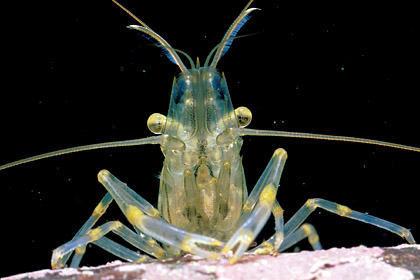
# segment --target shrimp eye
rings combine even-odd
[[[166,123],[166,116],[163,115],[159,113],[154,113],[148,118],[147,122],[147,126],[152,133],[156,134],[160,134],[164,131]]]
[[[238,125],[241,128],[248,126],[252,119],[252,114],[250,110],[248,108],[244,107],[237,107],[239,108],[235,109],[235,113]]]

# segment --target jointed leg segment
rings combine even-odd
[[[72,241],[86,234],[96,223],[99,219],[105,212],[108,207],[113,200],[112,196],[108,192],[99,203],[94,210],[92,214],[89,218],[76,234],[73,238]],[[59,268],[64,266],[67,262],[71,255],[72,251],[64,254],[58,259],[54,259],[54,255],[51,261],[53,268]],[[85,252],[85,247],[81,246],[76,250],[75,255],[72,260],[71,267],[78,267],[79,264]]]
[[[353,210],[343,205],[338,204],[324,199],[317,198],[315,199],[309,199],[288,222],[285,226],[285,236],[287,236],[296,230],[297,227],[318,207],[338,215],[366,223],[385,229],[394,233],[406,239],[410,244],[414,244],[415,240],[409,230],[396,224],[387,221],[370,215]]]
[[[124,259],[131,261],[138,261],[144,258],[144,256],[136,253],[120,245],[119,245],[105,237],[108,232],[112,231],[137,248],[157,258],[162,258],[164,255],[163,249],[156,243],[149,242],[149,240],[142,238],[120,222],[117,221],[113,222],[108,222],[96,228],[89,231],[85,234],[81,235],[67,243],[54,250],[52,260],[52,268],[59,268],[64,266],[63,257],[70,254],[76,249],[76,256],[80,255],[80,259],[85,250],[85,246],[89,243],[93,243]]]
[[[245,203],[243,209],[243,211],[238,221],[238,228],[226,244],[222,250],[222,253],[227,253],[235,247],[236,248],[230,261],[235,262],[247,249],[251,243],[256,237],[266,223],[273,209],[273,205],[275,205],[275,216],[277,225],[276,226],[280,231],[277,237],[277,241],[281,242],[282,212],[280,205],[275,202],[280,179],[287,156],[286,152],[282,149],[275,150],[275,152],[266,169],[262,175]]]
[[[214,246],[223,246],[222,242],[213,238],[191,233],[174,226],[168,223],[160,217],[159,211],[105,169],[98,174],[99,181],[104,185],[108,192],[95,209],[92,215],[75,236],[72,240],[54,250],[51,262],[53,268],[60,268],[64,266],[68,260],[72,252],[76,251],[71,266],[77,267],[85,252],[87,243],[92,243],[128,261],[140,261],[148,258],[124,247],[105,237],[108,232],[112,231],[142,251],[154,256],[157,258],[161,258],[165,256],[164,251],[157,243],[154,239],[187,252],[209,258],[214,258],[218,256],[218,253],[205,250],[197,245]],[[135,226],[137,234],[118,221],[106,223],[94,229],[91,229],[105,211],[114,198],[127,218],[129,222]]]
[[[314,249],[321,249],[318,236],[314,227],[308,224],[302,224],[309,215],[318,207],[339,215],[345,217],[357,220],[383,228],[399,235],[404,238],[410,243],[415,243],[414,239],[409,230],[403,227],[376,217],[353,210],[345,206],[323,199],[309,199],[288,222],[284,225],[283,210],[276,199],[277,190],[287,156],[285,150],[277,149],[261,177],[245,202],[236,225],[236,229],[226,244],[214,238],[188,232],[169,223],[161,217],[159,211],[126,185],[113,176],[110,172],[103,170],[98,174],[99,181],[104,185],[108,192],[95,209],[92,215],[75,236],[72,240],[56,249],[51,260],[53,268],[59,268],[64,266],[74,250],[76,252],[70,266],[78,266],[88,243],[92,243],[128,261],[141,261],[149,258],[126,248],[105,237],[108,232],[112,231],[137,248],[157,258],[168,256],[155,240],[186,252],[208,258],[214,258],[219,256],[219,252],[203,249],[207,247],[223,247],[221,253],[233,252],[230,262],[235,262],[248,248],[266,223],[271,213],[274,215],[276,233],[268,240],[251,251],[262,254],[281,252],[306,237]],[[114,198],[128,220],[136,228],[136,233],[118,221],[106,223],[92,230],[92,228],[105,211]]]
[[[284,240],[280,243],[276,242],[276,238],[277,232],[272,237],[255,248],[250,251],[260,255],[267,254],[271,254],[275,255],[279,252],[281,252],[285,250],[304,239],[307,238],[310,244],[314,250],[321,250],[322,247],[319,241],[319,237],[315,229],[311,224],[305,223],[296,230],[284,238]],[[281,233],[284,234],[283,230]]]
[[[99,180],[114,198],[128,220],[132,224],[140,231],[154,239],[189,253],[208,258],[214,258],[218,256],[218,253],[213,252],[202,249],[196,245],[213,246],[223,246],[222,242],[213,238],[188,232],[172,225],[160,217],[158,210],[153,207],[140,196],[119,180],[108,171],[102,170],[98,175]]]
[[[280,252],[292,246],[303,239],[308,238],[309,242],[315,250],[322,249],[318,235],[314,227],[309,224],[302,224],[311,213],[318,207],[338,215],[373,225],[390,231],[406,239],[408,243],[412,244],[416,243],[413,237],[409,230],[396,224],[390,222],[370,215],[353,210],[345,206],[326,200],[317,198],[315,199],[309,199],[284,226],[284,239],[279,248],[275,248],[275,240],[278,233],[274,235],[267,241],[253,249],[252,251],[261,254],[267,254],[271,249],[275,252]]]

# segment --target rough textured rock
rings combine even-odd
[[[405,279],[420,279],[420,245],[401,245],[393,248],[372,248],[360,247],[323,250],[317,251],[305,251],[298,253],[286,253],[275,256],[266,256],[246,255],[238,263],[231,265],[226,258],[208,261],[192,256],[187,256],[182,258],[138,264],[124,263],[117,261],[96,267],[84,267],[77,269],[69,268],[58,270],[44,270],[21,274],[5,278],[10,280],[23,279],[136,279],[190,279],[307,279],[384,279],[400,280]]]

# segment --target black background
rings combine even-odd
[[[59,149],[94,143],[141,138],[151,135],[146,126],[147,117],[154,112],[167,113],[172,80],[180,71],[159,50],[135,32],[124,26],[137,23],[111,2],[57,2],[29,3],[8,9],[14,20],[9,22],[10,38],[5,42],[3,81],[0,116],[2,120],[0,154],[0,164]],[[288,13],[279,1],[258,1],[253,5],[261,8],[245,26],[239,34],[259,34],[235,41],[226,56],[220,61],[218,68],[225,73],[234,107],[247,106],[253,113],[252,128],[294,131],[363,137],[420,147],[418,106],[419,28],[410,23],[395,21],[369,23],[357,22],[342,24],[297,23],[284,20]],[[163,157],[158,146],[141,146],[84,152],[36,162],[0,172],[3,256],[1,276],[48,268],[52,250],[70,239],[89,216],[105,192],[95,177],[105,167],[155,205]],[[331,200],[411,228],[415,237],[419,238],[418,207],[419,153],[359,144],[265,137],[245,137],[242,155],[249,190],[253,186],[276,148],[283,147],[290,154],[282,178],[278,198],[288,219],[308,198],[319,197]],[[177,1],[163,5],[160,1],[123,1],[124,5],[161,35],[175,48],[185,51],[194,59],[199,55],[202,63],[246,3],[242,1],[226,1],[198,2],[194,5]],[[325,248],[347,246],[390,246],[404,242],[401,238],[380,229],[333,215],[321,210],[314,213],[308,220],[315,225]],[[83,265],[101,264],[116,258],[92,246],[87,252]],[[126,223],[114,204],[102,221],[119,219]],[[270,223],[257,240],[268,238],[274,229]],[[306,241],[298,245],[306,250]]]

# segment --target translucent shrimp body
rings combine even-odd
[[[225,77],[216,70],[217,63],[229,48],[238,32],[256,8],[250,8],[251,0],[234,21],[220,42],[209,55],[203,67],[194,64],[190,58],[191,70],[186,67],[178,55],[181,51],[176,50],[152,29],[117,2],[112,0],[142,26],[132,25],[128,26],[145,34],[147,38],[158,44],[171,61],[182,70],[178,78],[174,79],[168,115],[153,113],[146,123],[155,136],[139,139],[89,145],[65,149],[27,158],[0,166],[0,170],[42,159],[70,153],[94,149],[152,144],[159,144],[165,158],[160,178],[158,205],[157,209],[107,170],[99,171],[98,180],[106,190],[106,194],[94,209],[91,215],[71,240],[54,250],[51,262],[53,268],[64,267],[74,252],[70,266],[78,267],[88,244],[92,243],[127,261],[138,262],[149,260],[151,256],[159,259],[191,253],[206,258],[216,258],[226,253],[232,263],[238,260],[248,249],[266,223],[271,214],[274,218],[276,228],[273,236],[252,250],[258,254],[275,254],[306,238],[314,249],[322,249],[315,227],[303,222],[315,209],[320,208],[338,215],[383,228],[404,238],[410,243],[416,242],[408,229],[398,225],[333,202],[318,198],[310,199],[285,223],[281,206],[276,197],[280,180],[287,157],[286,151],[280,148],[275,150],[264,171],[248,196],[240,152],[243,142],[241,136],[273,136],[355,142],[408,150],[420,152],[419,148],[375,140],[351,137],[279,131],[268,131],[245,128],[253,117],[246,107],[233,108]],[[111,221],[95,227],[99,220],[114,200],[129,222],[129,227],[118,221]],[[112,231],[137,249],[132,250],[111,240],[106,235]]]

